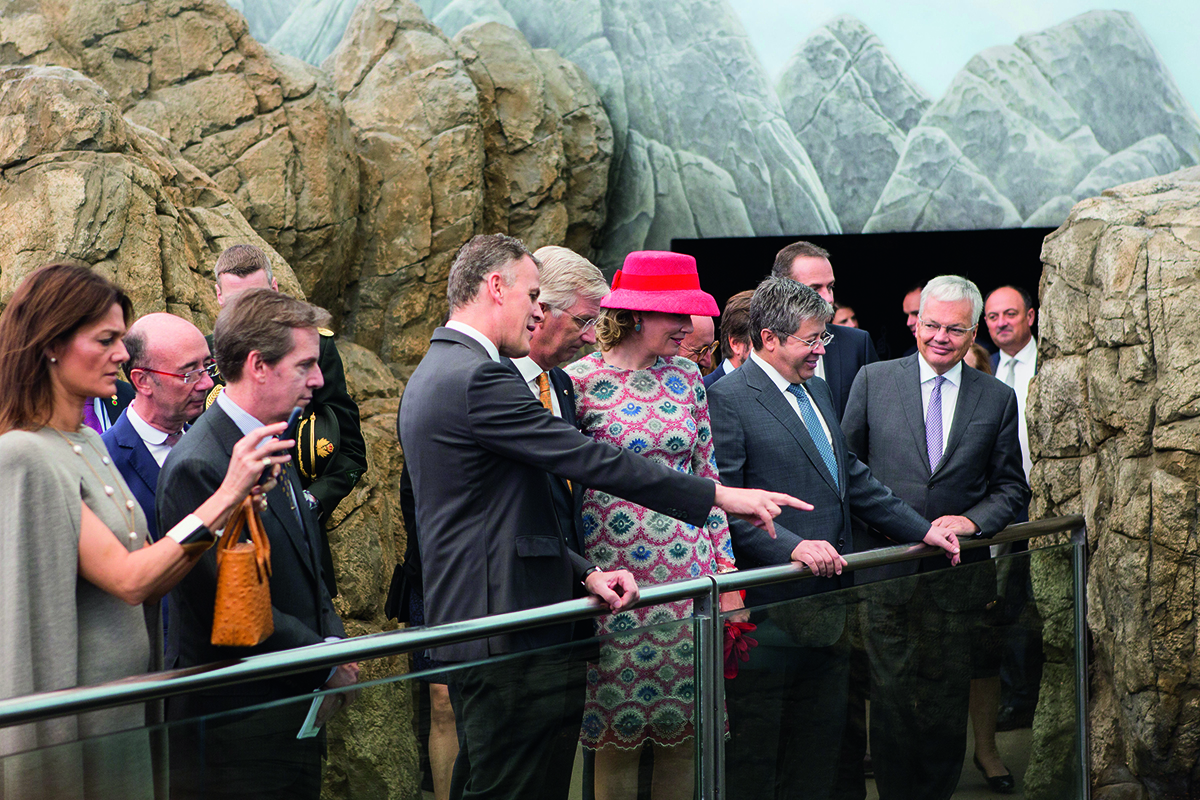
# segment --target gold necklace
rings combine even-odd
[[[84,463],[96,479],[103,487],[103,491],[114,502],[123,518],[128,515],[129,541],[137,540],[135,502],[126,492],[124,482],[120,480],[110,458],[106,453],[100,452],[93,442],[87,440],[92,449],[100,456],[101,462],[107,466],[111,475],[117,478],[114,482],[121,489],[121,493],[125,500],[123,504],[115,496],[116,488],[104,480],[84,456],[83,446],[73,443],[61,430],[50,426],[71,448],[72,452],[83,459]]]

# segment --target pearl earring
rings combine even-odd
[[[49,359],[51,363],[57,363],[57,359],[54,357],[50,357]]]

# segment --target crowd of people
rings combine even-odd
[[[972,719],[975,763],[995,792],[1015,788],[995,743],[1005,637],[984,623],[999,592],[995,569],[956,567],[989,559],[988,548],[960,549],[960,538],[989,536],[1027,516],[1029,459],[1023,405],[1036,362],[1031,297],[1018,287],[1001,287],[985,298],[965,277],[943,275],[904,295],[914,351],[882,362],[851,307],[836,307],[830,253],[805,241],[783,248],[762,283],[730,297],[723,310],[701,286],[694,258],[670,252],[632,252],[610,283],[589,260],[561,246],[530,252],[517,238],[478,235],[459,251],[448,277],[448,316],[407,385],[396,427],[405,458],[401,503],[409,539],[402,592],[407,623],[437,625],[592,595],[608,612],[595,623],[565,623],[437,647],[414,658],[429,687],[432,789],[439,798],[567,798],[577,749],[585,749],[590,797],[634,798],[647,775],[653,800],[694,796],[695,651],[688,603],[635,608],[640,587],[766,565],[803,563],[813,579],[721,595],[721,613],[758,637],[749,659],[727,684],[726,788],[731,797],[861,798],[866,760],[884,799],[949,797],[958,783]],[[0,480],[12,495],[0,514],[2,697],[17,697],[343,638],[325,521],[366,470],[365,445],[325,312],[279,291],[263,251],[240,244],[223,252],[214,267],[220,314],[210,335],[172,313],[134,314],[123,290],[83,265],[51,264],[25,278],[0,317],[0,380],[27,388],[0,396]],[[151,796],[165,784],[176,797],[318,797],[324,737],[297,738],[308,704],[272,702],[356,684],[358,664],[327,670],[0,730],[0,777],[11,796]],[[272,635],[256,647],[215,646],[210,639],[218,571],[212,544],[247,496],[259,510],[271,548]],[[946,555],[853,574],[842,570],[850,553],[899,542],[924,542]],[[346,690],[327,695],[317,714],[318,728],[355,697]],[[145,727],[164,718],[174,721],[167,749]],[[991,357],[974,341],[982,318],[1000,352]],[[855,584],[891,579],[854,600]],[[305,409],[298,428],[284,431],[296,406]]]

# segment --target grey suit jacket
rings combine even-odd
[[[704,524],[713,504],[715,485],[712,481],[667,469],[640,456],[587,438],[567,422],[548,413],[509,368],[491,360],[478,342],[450,328],[435,330],[429,351],[409,381],[400,411],[401,440],[413,480],[428,624],[437,624],[538,606],[571,598],[587,561],[569,548],[553,504],[553,483],[560,477],[622,497],[692,524]],[[460,661],[570,641],[573,626],[567,624],[433,649],[432,656],[443,661]]]
[[[869,334],[861,329],[829,324],[826,329],[836,337],[826,346],[823,360],[825,376],[839,421],[844,413],[853,382],[859,370],[867,364],[877,362],[878,356]]]
[[[752,487],[788,493],[816,506],[810,513],[786,507],[776,521],[776,539],[746,521],[730,520],[734,550],[739,568],[788,563],[793,549],[803,540],[825,540],[843,554],[852,553],[851,512],[869,521],[903,541],[921,541],[929,524],[871,475],[870,470],[849,450],[836,417],[827,383],[816,377],[805,383],[830,430],[838,472],[836,485],[803,422],[763,369],[751,359],[710,389],[709,400],[716,456],[723,484]],[[814,578],[783,586],[764,587],[747,594],[757,603],[789,596],[801,596],[852,584],[851,572],[837,578]]]
[[[299,505],[304,524],[298,524],[282,481],[268,495],[268,510],[261,515],[270,542],[272,569],[270,584],[274,632],[263,644],[252,648],[219,647],[210,644],[217,575],[215,548],[209,550],[171,593],[172,624],[178,624],[180,649],[178,666],[185,667],[265,652],[272,652],[318,643],[330,636],[344,636],[344,627],[335,612],[322,575],[317,520],[302,501]],[[224,478],[234,445],[243,437],[240,429],[216,403],[203,414],[169,454],[160,473],[156,501],[159,530],[166,531],[210,497]],[[208,702],[183,703],[198,711],[214,710],[282,697],[318,688],[329,674],[327,669],[274,680],[217,689],[200,694],[208,697]],[[290,472],[297,497],[303,494],[294,470]],[[172,717],[182,713],[180,705],[173,703]]]
[[[929,468],[917,354],[904,358],[867,365],[855,379],[842,424],[850,449],[871,467],[875,476],[929,521],[944,515],[964,515],[978,525],[984,537],[995,534],[1013,522],[1031,495],[1023,471],[1018,438],[1017,400],[1014,391],[1003,383],[964,364],[956,407],[943,457],[935,472]],[[994,586],[964,570],[960,580],[945,580],[934,596],[944,610],[960,610],[974,607],[994,596]],[[859,579],[877,579],[947,568],[946,558],[926,558],[869,571]],[[857,550],[891,544],[876,531],[863,531],[855,535]],[[986,547],[963,552],[964,563],[987,559]]]

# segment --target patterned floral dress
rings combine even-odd
[[[581,739],[588,748],[607,746],[634,750],[648,741],[671,747],[694,737],[695,651],[691,627],[688,623],[671,624],[691,616],[690,600],[610,615],[599,621],[600,635],[616,634],[602,644],[599,665],[589,665],[587,696]],[[594,438],[640,454],[679,471],[717,479],[706,393],[697,365],[683,358],[661,359],[645,370],[624,370],[604,363],[601,353],[594,353],[566,367],[575,387],[577,416],[582,430]],[[605,570],[627,568],[643,586],[733,570],[734,562],[727,520],[723,511],[715,507],[701,529],[603,492],[586,490],[582,510],[586,556]],[[659,626],[622,636],[620,632]]]

